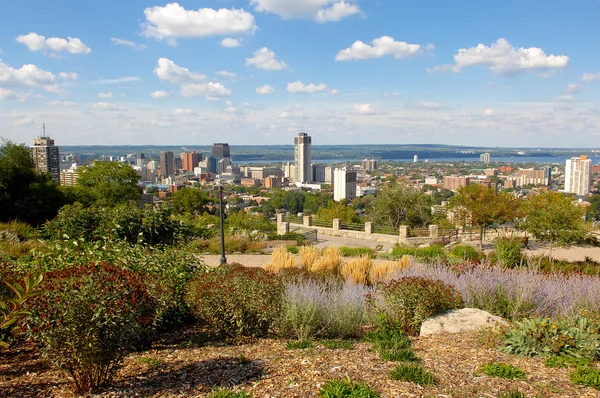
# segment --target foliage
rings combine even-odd
[[[435,379],[433,374],[425,369],[422,365],[418,364],[410,363],[401,363],[394,368],[390,373],[390,375],[393,380],[404,381],[412,382],[424,386],[429,386],[435,384]]]
[[[517,390],[513,390],[515,391],[502,391],[498,392],[497,397],[498,398],[526,398],[525,394]]]
[[[369,272],[369,279],[372,284],[389,281],[397,272],[409,267],[411,262],[411,257],[404,255],[400,260],[392,262],[381,262],[373,265]]]
[[[252,241],[246,237],[237,235],[227,235],[224,237],[225,243],[225,247],[226,253],[259,253],[263,252],[265,246],[264,242],[256,242]],[[196,250],[201,253],[221,254],[221,243],[220,236],[216,236],[208,239],[199,239],[192,241],[189,245],[190,249]]]
[[[336,202],[330,199],[326,206],[320,207],[317,212],[317,217],[319,221],[328,221],[330,222],[334,219],[338,219],[344,222],[354,222],[356,223],[360,221],[360,219],[355,213],[354,209],[346,205],[345,201]]]
[[[269,241],[295,241],[298,246],[302,245],[304,242],[305,238],[303,234],[293,233],[286,233],[288,234],[280,235],[272,234],[268,234],[267,237]]]
[[[357,383],[352,381],[348,378],[344,379],[339,379],[327,381],[320,390],[319,394],[323,398],[379,398],[381,395],[374,391],[365,383]]]
[[[288,341],[286,344],[286,348],[289,350],[307,349],[315,347],[314,346],[314,342],[311,340],[301,340],[297,341]]]
[[[209,394],[207,398],[252,398],[252,396],[247,393],[242,391],[234,392],[229,390],[223,389],[218,389],[213,391]]]
[[[369,296],[369,303],[378,312],[386,315],[390,321],[398,325],[402,331],[410,335],[418,335],[422,322],[435,314],[442,313],[455,308],[461,308],[463,304],[461,295],[451,286],[444,284],[441,280],[434,281],[429,279],[417,277],[404,277],[397,280],[393,280],[388,283],[378,285],[377,293]]]
[[[218,334],[234,338],[241,337],[256,337],[265,336],[269,331],[279,311],[281,303],[281,283],[276,277],[260,268],[249,268],[235,264],[231,265],[221,265],[188,284],[185,297],[195,316],[209,326]]]
[[[407,184],[391,184],[377,192],[375,199],[367,209],[367,213],[372,221],[375,225],[387,226],[397,228],[401,225],[405,225],[411,227],[422,227],[428,225],[432,219],[431,208],[431,200],[430,196],[419,191]]]
[[[135,349],[151,330],[155,306],[155,302],[148,294],[141,275],[109,264],[89,264],[65,270],[47,273],[42,287],[45,293],[31,300],[28,307],[32,314],[29,323],[29,335],[35,342],[42,356],[67,373],[72,378],[76,393],[88,393],[96,391],[110,381],[127,353]]]
[[[578,316],[554,321],[548,318],[525,319],[516,323],[514,328],[506,334],[504,352],[529,356],[546,356],[555,355],[594,360],[600,358],[600,324],[587,318]]]
[[[582,385],[588,387],[592,387],[596,389],[596,390],[600,390],[600,371],[588,366],[578,366],[575,371],[571,374],[570,378],[573,384]]]
[[[472,246],[464,244],[460,244],[454,246],[450,249],[449,254],[455,257],[460,259],[465,260],[476,263],[480,261],[484,258],[484,255]]]
[[[271,200],[268,202],[272,205],[274,209],[280,209],[282,208],[286,210],[291,214],[295,215],[303,211],[305,199],[305,193],[298,191],[286,191],[277,189],[271,192]]]
[[[513,365],[502,363],[490,363],[483,366],[480,371],[488,376],[494,377],[498,377],[508,379],[515,379],[524,380],[526,377],[525,373],[520,369],[513,366]]]
[[[142,190],[137,186],[140,178],[136,172],[130,165],[116,162],[106,162],[96,161],[92,164],[80,169],[77,181],[77,193],[78,201],[86,205],[107,206],[108,207],[126,203],[130,201],[137,201],[141,196]]]
[[[286,246],[286,248],[287,252],[291,254],[298,255],[301,247],[293,245],[291,246]]]
[[[552,355],[545,359],[544,363],[547,367],[554,368],[562,368],[582,366],[589,366],[589,360],[567,356],[562,356]]]
[[[402,331],[400,327],[389,320],[387,316],[380,316],[378,327],[375,331],[369,332],[364,338],[373,345],[373,349],[378,352],[381,358],[386,361],[418,361],[418,359],[412,350],[410,341]]]
[[[60,188],[52,179],[51,174],[36,174],[34,163],[29,150],[23,145],[18,145],[3,139],[0,143],[0,222],[15,220],[26,222],[32,225],[39,225],[55,216],[59,208],[65,204],[67,200]]]
[[[346,350],[351,350],[355,349],[354,342],[350,340],[321,340],[320,343],[324,348],[332,350],[337,350],[341,349]]]
[[[444,261],[446,257],[446,253],[441,245],[431,245],[424,247],[413,247],[403,244],[398,245],[394,245],[391,252],[389,256],[381,256],[384,257],[389,257],[393,259],[399,259],[405,256],[413,256],[423,261],[428,262],[435,262]]]
[[[256,216],[243,212],[228,214],[225,224],[229,233],[234,234],[243,234],[252,235],[253,232],[257,231],[269,233],[274,233],[276,230],[276,224],[263,216]]]
[[[586,234],[583,220],[584,210],[574,202],[572,198],[564,195],[562,193],[549,191],[540,193],[526,199],[524,208],[526,216],[523,227],[537,239],[537,240],[559,246],[582,242]]]
[[[210,199],[207,193],[199,189],[189,188],[185,188],[176,191],[172,197],[172,201],[173,207],[176,213],[186,213],[200,215],[204,213],[207,209],[207,204],[209,203]]]
[[[343,257],[361,257],[366,255],[372,258],[376,258],[376,253],[374,249],[367,247],[354,247],[342,246],[337,248]]]
[[[15,297],[11,298],[0,297],[0,332],[4,330],[9,330],[19,319],[27,317],[31,315],[31,313],[23,309],[26,302],[30,299],[42,293],[38,287],[43,278],[42,274],[34,277],[30,276],[26,276],[23,281],[23,285],[16,282],[3,281],[14,293]],[[8,343],[3,339],[3,333],[0,333],[0,349],[8,347]]]
[[[500,238],[495,243],[494,253],[496,260],[501,266],[511,268],[522,265],[526,259],[521,248],[522,244],[521,239]]]

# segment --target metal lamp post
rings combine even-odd
[[[225,252],[224,229],[224,224],[223,203],[222,198],[223,190],[223,186],[219,184],[219,206],[220,224],[220,228],[221,250],[221,256],[220,263],[222,264],[226,264],[227,260],[225,256]]]

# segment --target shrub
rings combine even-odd
[[[212,328],[219,334],[234,338],[241,337],[257,337],[266,335],[279,312],[281,301],[281,284],[279,280],[261,268],[249,268],[234,264],[220,266],[189,283],[186,288],[185,298],[194,315]]]
[[[499,284],[494,287],[478,290],[474,289],[470,291],[472,306],[489,312],[498,316],[512,320],[525,318],[535,312],[535,303],[528,297],[517,297],[513,298],[505,289],[503,285]]]
[[[298,283],[289,283],[285,285],[282,299],[280,325],[280,332],[285,335],[292,335],[299,340],[303,341],[313,337],[322,331],[324,320],[324,311],[326,296],[325,286],[314,281],[306,281]]]
[[[296,260],[287,250],[284,246],[280,246],[275,248],[272,253],[271,262],[266,265],[265,268],[268,271],[276,273],[282,270],[286,269],[297,268]]]
[[[340,269],[342,265],[342,257],[338,248],[336,247],[328,247],[323,250],[322,256],[314,262],[311,271],[316,272],[321,272],[326,271],[330,272],[339,273]]]
[[[369,256],[366,255],[359,258],[352,259],[343,265],[340,270],[341,276],[346,279],[348,279],[358,284],[369,285],[370,281],[369,277],[373,262]]]
[[[397,325],[392,324],[384,315],[379,319],[379,325],[376,331],[370,332],[365,336],[367,341],[373,345],[373,349],[378,352],[381,358],[386,361],[418,361],[418,359],[412,350],[410,341]]]
[[[386,262],[375,264],[371,267],[369,275],[369,279],[372,284],[389,281],[392,277],[395,274],[399,271],[401,271],[410,266],[411,257],[406,255],[399,260],[392,262]]]
[[[341,283],[333,282],[328,285],[324,310],[323,313],[325,325],[323,335],[334,338],[343,338],[356,337],[362,335],[362,328],[369,319],[370,316],[366,302],[366,294],[371,291],[363,285],[353,283],[348,281]]]
[[[374,249],[367,247],[351,247],[343,246],[341,247],[337,247],[343,257],[359,257],[368,256],[371,258],[376,258],[376,253]]]
[[[218,389],[216,390],[211,392],[207,397],[208,398],[252,398],[252,396],[242,391],[234,392],[230,390],[222,389]]]
[[[225,241],[225,249],[228,254],[239,252],[240,253],[261,253],[265,248],[265,243],[263,242],[252,241],[247,237],[239,235],[226,235],[224,239]],[[215,236],[208,239],[199,239],[192,241],[189,245],[191,249],[197,250],[203,253],[217,254],[221,254],[221,241],[219,236]]]
[[[435,384],[435,379],[432,373],[428,371],[419,364],[407,363],[401,363],[394,368],[390,373],[391,379],[399,381],[406,381],[415,383],[424,386],[429,386]]]
[[[600,391],[600,371],[588,366],[578,366],[575,371],[571,374],[570,378],[573,383],[578,385],[582,385],[588,387],[592,387]]]
[[[488,376],[494,377],[498,377],[508,379],[517,379],[522,380],[526,379],[525,373],[520,369],[513,366],[513,365],[501,363],[490,363],[483,366],[480,371]]]
[[[290,254],[298,255],[299,253],[300,248],[297,246],[287,246],[286,249]]]
[[[546,356],[555,355],[594,360],[600,358],[600,343],[599,324],[584,317],[572,317],[561,320],[553,321],[549,318],[525,319],[518,323],[508,332],[505,342],[504,352],[529,356]]]
[[[547,367],[554,368],[566,368],[572,366],[574,367],[579,366],[589,366],[589,360],[585,359],[577,358],[566,356],[558,356],[554,355],[547,358],[544,362]]]
[[[483,254],[473,247],[469,245],[463,244],[453,246],[450,250],[450,254],[455,257],[459,259],[468,261],[473,262],[479,262],[484,256]]]
[[[319,393],[322,398],[379,398],[380,396],[377,392],[373,391],[366,383],[357,383],[352,381],[348,378],[344,379],[339,379],[328,381],[324,384]]]
[[[299,248],[299,258],[301,267],[305,270],[311,270],[313,265],[319,256],[320,255],[319,250],[311,246],[303,246]]]
[[[46,293],[33,299],[28,304],[31,314],[29,335],[36,344],[42,356],[64,371],[72,378],[77,393],[88,393],[96,391],[111,380],[126,354],[136,348],[147,336],[151,329],[155,304],[148,294],[141,276],[130,271],[108,264],[91,264],[62,271],[51,272],[46,275],[41,286]]]
[[[425,247],[421,247],[417,248],[404,245],[397,245],[393,247],[389,257],[396,259],[402,258],[404,255],[413,256],[425,262],[443,262],[446,257],[446,253],[442,245],[432,245]]]
[[[429,279],[417,277],[405,277],[398,280],[393,280],[386,284],[379,284],[377,294],[369,296],[369,302],[377,311],[386,315],[390,321],[397,324],[407,335],[418,335],[422,322],[433,315],[445,312],[451,309],[462,307],[462,299],[460,294],[452,287],[445,284],[441,281],[434,281]]]
[[[315,343],[311,340],[300,340],[298,341],[288,341],[286,344],[286,348],[289,350],[306,349],[313,348]]]
[[[9,346],[7,342],[10,332],[10,330],[19,319],[26,317],[31,314],[23,309],[27,301],[43,292],[37,288],[43,279],[43,275],[33,277],[31,276],[26,276],[23,281],[23,286],[19,283],[15,282],[4,281],[7,287],[11,289],[13,297],[9,299],[4,297],[4,295],[0,295],[0,348],[5,348]]]
[[[501,265],[505,267],[512,268],[516,266],[522,265],[524,260],[523,253],[521,248],[522,244],[520,239],[514,239],[504,238],[502,239],[498,239],[495,243],[495,251],[494,251],[497,262]]]
[[[354,342],[350,340],[324,340],[320,341],[320,343],[324,348],[332,350],[336,350],[340,349],[347,350],[353,350],[355,347]]]

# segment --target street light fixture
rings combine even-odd
[[[227,260],[225,256],[225,252],[224,229],[224,223],[223,204],[222,197],[223,191],[223,187],[220,183],[218,186],[219,194],[219,205],[220,227],[221,250],[220,264],[226,264]]]

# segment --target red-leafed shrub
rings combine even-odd
[[[233,338],[242,337],[257,337],[266,335],[269,331],[272,324],[278,315],[281,303],[282,287],[278,277],[260,268],[252,268],[234,264],[221,266],[201,276],[187,284],[185,298],[187,303],[196,317],[219,334]]]
[[[386,284],[378,284],[377,293],[368,296],[369,303],[378,311],[384,315],[392,322],[396,324],[408,335],[418,335],[423,321],[436,314],[442,313],[455,308],[461,308],[463,304],[462,297],[453,287],[442,282],[420,277],[405,277],[397,280],[393,280]]]
[[[106,263],[77,266],[65,270],[46,273],[41,288],[45,293],[33,299],[27,304],[32,314],[29,324],[29,334],[43,357],[68,374],[72,379],[76,393],[88,393],[96,391],[109,382],[122,362],[123,358],[149,337],[155,310],[155,301],[148,294],[145,284],[139,274]]]

